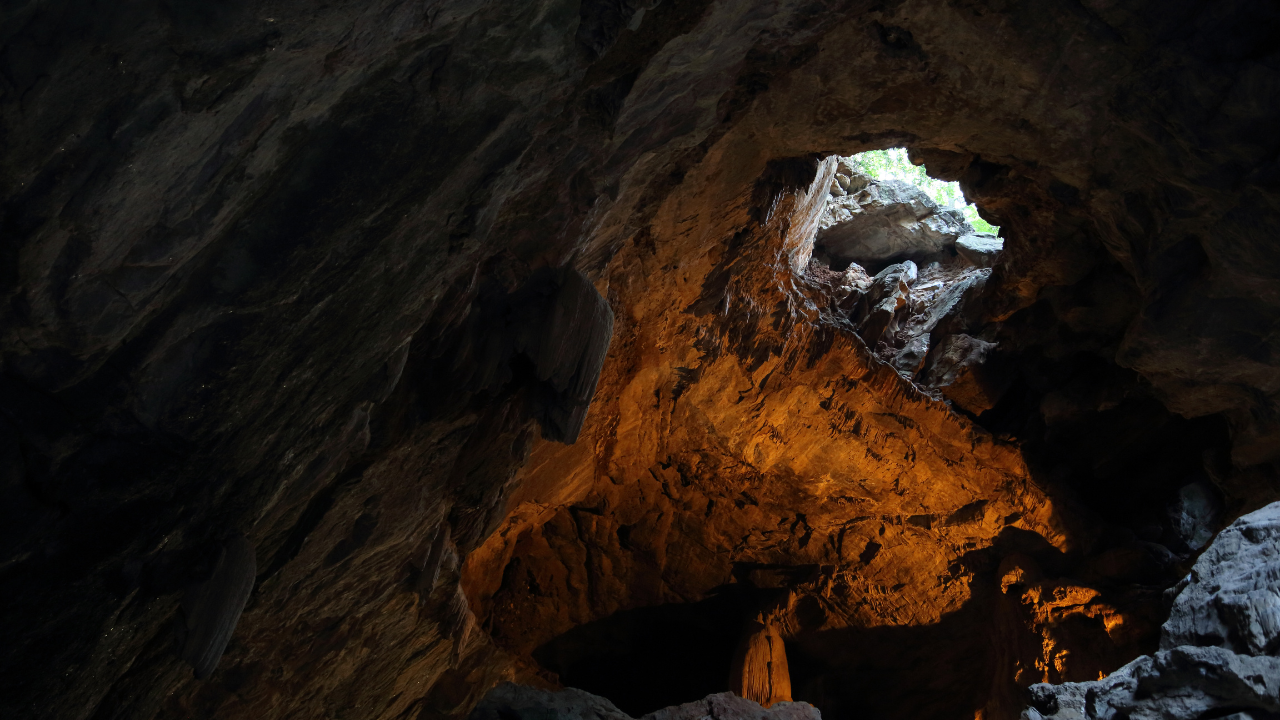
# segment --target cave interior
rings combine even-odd
[[[728,691],[761,705],[740,720],[965,719],[1063,718],[1087,686],[1090,718],[1280,718],[1280,571],[1263,518],[1280,494],[1280,11],[1273,3],[1118,0],[543,0],[299,2],[17,0],[0,11],[0,509],[0,716],[44,720],[179,719],[490,720],[685,718],[670,708]],[[903,181],[871,176],[858,154],[891,149],[960,192],[997,236]],[[1221,611],[1227,631],[1185,631],[1184,608],[1215,567],[1253,578],[1253,589],[1194,603]],[[1139,669],[1152,716],[1104,699]],[[1258,689],[1228,697],[1207,679],[1248,666]],[[582,706],[514,710],[520,692]],[[1175,685],[1212,700],[1159,705]]]

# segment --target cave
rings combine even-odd
[[[17,1],[0,10],[0,331],[0,588],[0,717],[46,719],[665,720],[1277,718],[1280,702],[1280,146],[1280,12],[1272,3],[1121,0],[623,0],[352,3]],[[921,183],[958,183],[950,204],[858,160],[887,150]]]

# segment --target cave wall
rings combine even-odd
[[[1046,635],[1018,612],[1048,612],[1052,603],[1005,601],[1024,592],[1086,587],[1089,552],[1107,550],[1097,477],[1146,487],[1124,506],[1158,505],[1191,478],[1149,464],[1169,426],[1217,492],[1228,516],[1276,497],[1276,253],[1276,11],[1258,3],[991,2],[401,3],[15,3],[3,10],[0,86],[3,340],[3,698],[6,714],[27,717],[434,717],[460,714],[498,679],[552,682],[525,654],[555,634],[630,606],[694,601],[751,564],[813,566],[850,600],[840,622],[856,628],[932,624],[976,597],[1030,637],[990,650],[992,666],[1042,654]],[[988,418],[958,415],[874,362],[804,274],[820,156],[904,144],[938,176],[957,179],[1008,239],[974,323],[1002,338],[1019,381]],[[508,346],[503,382],[475,384],[465,362],[487,309],[528,291],[539,269],[570,265],[591,278],[617,318],[596,401],[574,446],[538,439],[549,413],[543,380]],[[256,546],[257,584],[217,671],[198,682],[172,649],[184,589],[208,579],[221,549],[242,533]],[[1148,408],[1124,417],[1152,430],[1103,447],[1141,447],[1108,466],[1063,461],[1084,427],[1125,403]],[[1006,529],[1036,534],[1041,567],[1061,552],[1081,557],[1005,588],[997,554]],[[573,552],[572,569],[595,578],[544,597],[503,582],[512,557],[548,569]],[[1073,605],[1092,623],[1128,602],[1123,581]],[[1043,399],[1058,390],[1066,408],[1063,445],[1048,442]],[[970,703],[1014,702],[993,689]]]

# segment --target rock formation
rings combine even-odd
[[[472,2],[79,3],[19,0],[0,11],[0,628],[0,716],[49,720],[304,718],[439,720],[463,718],[499,683],[622,688],[617,704],[631,717],[725,691],[743,620],[769,607],[788,662],[792,694],[829,718],[1017,718],[1032,684],[1093,681],[1159,649],[1164,597],[1223,525],[1280,497],[1280,205],[1275,14],[1268,4],[1047,0]],[[998,259],[890,255],[851,272],[813,248],[830,198],[889,197],[822,158],[896,146],[963,190],[1004,238]]]
[[[763,622],[753,620],[749,622],[734,656],[730,671],[729,688],[736,696],[754,701],[767,708],[779,703],[792,701],[789,666],[787,662],[784,641],[775,624],[767,618]]]
[[[551,717],[566,720],[631,720],[631,716],[619,710],[607,699],[573,688],[554,692],[505,682],[489,691],[478,703],[468,720],[527,720]],[[821,720],[821,713],[811,705],[801,702],[778,702],[769,708],[730,693],[717,693],[698,701],[661,709],[643,716],[643,720],[701,720],[708,717],[723,720]]]
[[[1241,517],[1224,530],[1196,562],[1190,574],[1169,592],[1176,594],[1169,619],[1162,628],[1159,652],[1135,659],[1105,678],[1090,682],[1031,686],[1033,705],[1023,713],[1024,720],[1040,720],[1047,717],[1065,720],[1111,720],[1118,718],[1179,720],[1204,717],[1267,718],[1280,714],[1280,533],[1280,502]]]
[[[919,188],[900,180],[877,181],[859,173],[850,163],[849,158],[835,157],[836,172],[815,239],[815,253],[826,256],[833,265],[844,266],[851,262],[874,267],[893,260],[913,259],[919,262],[952,256],[958,239],[975,233],[960,211],[941,208]]]

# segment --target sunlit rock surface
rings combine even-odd
[[[0,9],[0,354],[0,717],[90,719],[213,718],[461,719],[498,682],[572,686],[581,667],[625,691],[619,675],[648,677],[631,716],[722,691],[748,619],[770,612],[787,649],[792,691],[831,718],[1016,718],[1031,683],[1093,680],[1157,649],[1163,591],[1183,576],[1212,532],[1277,497],[1280,441],[1280,267],[1274,19],[1266,3],[1017,2],[509,2],[50,3],[31,0]],[[815,158],[904,145],[939,178],[959,181],[1006,238],[1000,256],[947,342],[866,342],[842,304],[880,271],[833,280],[806,271],[837,170]],[[231,591],[189,627],[182,603],[228,578],[220,554],[242,536],[256,559],[236,563],[235,588],[253,583],[216,666],[201,680],[183,656],[182,629],[225,629],[237,614]],[[663,671],[698,667],[685,685]]]
[[[816,249],[838,263],[882,264],[887,260],[911,258],[922,260],[947,256],[954,248],[958,239],[975,233],[960,211],[941,208],[919,188],[900,180],[870,181],[858,189],[837,195],[840,184],[832,185],[832,195],[821,217],[815,241]],[[844,187],[855,187],[845,181]]]
[[[989,234],[973,234],[959,238],[956,242],[956,250],[959,255],[972,264],[978,267],[992,267],[996,262],[1003,247],[1003,241]]]

